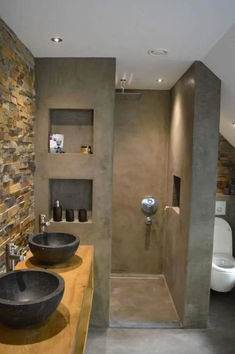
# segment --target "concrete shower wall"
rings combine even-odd
[[[220,81],[202,62],[195,62],[177,83],[172,90],[172,105],[169,150],[168,175],[168,205],[172,205],[173,183],[173,174],[181,178],[180,208],[171,208],[166,211],[166,232],[164,272],[177,310],[184,327],[206,327],[209,307],[210,274],[211,270],[215,200],[216,190],[216,175],[220,102]]]
[[[167,167],[167,146],[169,122],[169,115],[170,95],[169,91],[155,91],[142,90],[140,96],[130,95],[116,95],[115,108],[115,117],[113,185],[113,225],[112,248],[112,272],[143,273],[162,273],[163,226],[163,209],[165,204]],[[157,213],[153,218],[152,230],[148,241],[150,241],[149,249],[145,249],[146,231],[145,218],[140,209],[141,199],[149,194],[157,197],[159,204]]]
[[[52,222],[48,230],[53,231],[69,232],[80,236],[82,244],[93,244],[95,248],[95,291],[92,312],[91,325],[101,327],[108,327],[109,317],[109,287],[111,240],[112,194],[112,169],[113,125],[115,82],[115,59],[77,58],[50,58],[46,59],[36,59],[37,105],[36,130],[36,178],[35,182],[36,212],[37,221],[39,213],[45,213],[49,215],[50,198],[49,187],[49,179],[86,179],[93,180],[92,213],[92,221],[88,223],[68,222]],[[77,153],[53,154],[48,153],[49,118],[49,109],[94,109],[94,155],[86,155]]]

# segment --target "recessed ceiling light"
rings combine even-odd
[[[148,50],[148,54],[152,56],[157,56],[166,55],[168,54],[168,50],[163,48],[160,48],[156,49],[152,49]]]
[[[235,122],[232,123],[233,127],[234,129],[235,127]]]
[[[56,42],[54,43],[59,43],[63,41],[63,39],[59,37],[54,37],[50,39],[52,40],[50,41]]]
[[[156,80],[158,83],[162,83],[164,81],[163,78],[159,78]]]

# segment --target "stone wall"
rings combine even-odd
[[[33,176],[34,166],[34,147],[33,143],[34,129],[34,99],[35,95],[34,86],[34,57],[0,18],[0,271],[4,271],[5,267],[5,244],[10,241],[14,242],[21,247],[26,247],[25,236],[33,232],[34,208]]]
[[[230,183],[232,178],[235,178],[235,149],[220,133],[219,142],[219,152],[218,156],[217,175],[217,193],[223,193],[224,189],[228,187]]]

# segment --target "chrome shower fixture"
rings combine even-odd
[[[118,96],[126,99],[130,99],[139,100],[141,98],[142,94],[141,92],[126,92],[126,87],[127,79],[123,78],[121,79],[120,80],[120,85],[121,89],[119,92],[117,89],[116,93]]]
[[[157,212],[158,204],[157,200],[155,197],[149,196],[144,198],[143,198],[141,202],[141,209],[143,213],[146,217],[145,223],[148,225],[151,225],[152,223],[152,221],[151,216],[155,214]]]
[[[121,92],[124,93],[125,93],[125,90],[126,80],[127,79],[123,78],[121,80],[120,78],[121,88]]]

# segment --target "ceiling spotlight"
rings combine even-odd
[[[156,80],[158,83],[162,83],[164,81],[163,78],[159,78]]]
[[[63,39],[59,37],[54,37],[50,39],[52,40],[50,41],[56,42],[54,43],[59,43],[63,41]]]
[[[152,56],[157,56],[166,55],[168,54],[168,50],[163,48],[160,48],[156,49],[152,49],[148,50],[148,54]]]
[[[234,129],[235,127],[235,122],[232,123],[233,127]]]

